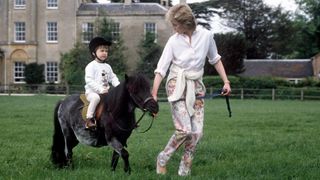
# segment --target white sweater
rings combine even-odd
[[[204,93],[205,91],[205,87],[202,81],[202,77],[204,72],[203,69],[199,71],[187,71],[173,64],[172,64],[170,68],[170,72],[167,79],[167,84],[171,79],[176,78],[176,86],[174,90],[172,95],[168,97],[168,101],[171,102],[177,101],[181,99],[183,94],[186,88],[186,98],[185,96],[186,105],[188,112],[190,116],[193,116],[195,111],[193,107],[195,102],[195,97],[197,93],[195,89],[195,81],[198,81],[202,87],[201,88]]]
[[[119,80],[115,74],[114,74],[112,69],[110,65],[106,63],[100,63],[95,60],[93,60],[86,66],[85,71],[85,84],[86,82],[85,89],[85,93],[92,93],[92,92],[100,94],[104,87],[109,88],[109,84],[110,84],[115,87],[119,85],[120,84]]]

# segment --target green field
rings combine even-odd
[[[193,164],[192,175],[185,179],[320,179],[320,101],[297,101],[241,100],[230,99],[233,113],[233,117],[229,119],[224,99],[220,99],[206,100],[206,113],[204,135],[198,147]],[[123,164],[120,160],[116,172],[110,172],[110,164],[112,151],[109,147],[99,148],[94,148],[82,145],[77,146],[74,150],[74,167],[60,170],[54,168],[49,160],[53,128],[53,108],[60,97],[39,95],[27,97],[9,96],[0,96],[0,179],[78,179],[182,179],[177,176],[178,163],[182,154],[181,149],[174,155],[168,165],[168,174],[164,176],[158,176],[155,172],[155,160],[157,155],[164,147],[174,130],[172,123],[168,103],[160,103],[160,112],[158,117],[155,121],[151,130],[144,134],[134,131],[128,142],[132,172],[129,176],[123,173]],[[149,124],[147,116],[143,121],[140,130],[144,130]]]

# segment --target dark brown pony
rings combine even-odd
[[[111,164],[112,170],[115,170],[120,156],[124,161],[124,171],[130,174],[129,153],[125,148],[127,145],[127,140],[131,134],[133,129],[136,128],[135,109],[138,108],[146,112],[147,110],[151,114],[156,114],[159,108],[157,102],[152,98],[150,88],[150,82],[146,77],[140,74],[133,76],[125,76],[125,80],[118,86],[110,90],[109,94],[101,96],[101,103],[103,103],[103,110],[101,114],[101,118],[97,121],[97,128],[95,131],[85,130],[84,120],[82,119],[81,112],[83,104],[78,95],[72,95],[61,101],[56,105],[54,113],[54,129],[53,142],[51,150],[51,159],[53,163],[59,167],[64,167],[72,164],[72,150],[80,141],[80,143],[95,147],[109,146],[113,148],[113,152]]]

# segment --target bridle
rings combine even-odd
[[[139,124],[141,120],[142,120],[145,115],[147,111],[147,108],[146,110],[145,106],[150,100],[154,100],[155,99],[151,96],[147,97],[143,102],[142,105],[138,104],[136,99],[135,96],[134,96],[130,93],[129,93],[131,98],[133,101],[143,112],[139,119],[136,122],[133,127],[133,129],[135,129],[139,127]],[[145,130],[139,133],[144,133],[151,129],[152,126],[154,121],[155,117],[156,116],[152,115],[153,119],[152,117],[151,122],[148,128]]]
[[[129,92],[130,96],[130,97],[133,101],[139,108],[140,109],[143,111],[142,115],[140,117],[132,127],[132,128],[125,129],[121,127],[120,126],[120,125],[116,123],[117,126],[120,130],[125,131],[131,131],[139,127],[139,124],[141,120],[142,120],[145,115],[147,111],[147,108],[146,110],[145,105],[151,100],[153,100],[153,97],[151,96],[147,97],[143,102],[142,105],[139,103],[137,103],[137,98],[130,93]],[[139,133],[144,133],[150,130],[153,124],[155,118],[154,114],[152,120],[151,118],[151,122],[150,124],[146,130],[140,132],[139,130]]]

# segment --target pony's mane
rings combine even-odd
[[[146,91],[150,89],[150,86],[149,81],[146,77],[146,76],[140,73],[138,73],[133,76],[129,77],[128,84],[130,90],[130,87],[133,92],[139,90],[141,90]]]
[[[125,108],[127,108],[125,103],[129,101],[130,95],[129,96],[129,91],[134,93],[135,92],[142,90],[143,91],[148,91],[150,88],[150,84],[148,79],[142,74],[139,73],[131,76],[126,76],[126,78],[116,87],[111,89],[108,94],[104,97],[104,101],[107,105],[108,109],[107,110],[112,112],[114,116],[117,116],[123,113],[121,112],[128,110]]]

